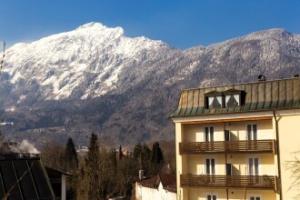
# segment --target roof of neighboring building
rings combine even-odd
[[[73,175],[69,172],[65,171],[62,169],[55,168],[51,167],[45,166],[45,168],[49,177],[61,177],[62,175],[71,176]]]
[[[35,155],[13,154],[1,154],[0,157],[0,200],[9,192],[8,200],[23,199],[49,200],[54,200],[55,198],[47,175],[41,163],[39,156]]]
[[[175,192],[176,194],[176,179],[175,175],[167,174],[160,173],[160,174],[147,178],[144,179],[140,181],[138,181],[142,186],[146,187],[153,188],[157,189],[158,188],[160,183],[162,183],[163,188],[171,192]]]
[[[265,81],[260,81],[242,84],[236,84],[224,86],[209,87],[189,89],[183,90],[181,93],[177,109],[169,116],[173,118],[182,117],[187,117],[217,114],[249,112],[264,111],[270,111],[276,109],[289,109],[300,108],[300,77],[294,77],[295,78]],[[225,108],[209,108],[211,109],[205,108],[206,96],[225,93],[233,93],[236,92],[242,92],[245,96],[244,105]]]

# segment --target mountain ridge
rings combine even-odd
[[[168,115],[176,106],[180,90],[184,88],[210,86],[254,81],[259,74],[266,74],[267,79],[289,77],[300,72],[300,38],[298,34],[293,34],[281,29],[273,29],[260,31],[207,46],[198,46],[184,50],[173,48],[161,41],[140,37],[129,38],[121,27],[111,28],[99,23],[88,23],[74,30],[57,34],[26,44],[16,44],[7,50],[4,65],[3,72],[0,76],[0,105],[3,111],[0,117],[14,122],[14,127],[4,127],[4,131],[11,137],[17,139],[26,138],[39,142],[53,139],[60,142],[61,138],[72,136],[81,144],[85,144],[87,136],[92,132],[98,133],[101,138],[109,144],[116,144],[120,143],[129,144],[148,141],[172,139],[173,127]]]

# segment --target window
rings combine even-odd
[[[207,196],[207,200],[217,200],[217,199],[216,195],[212,195],[210,194],[208,195]]]
[[[221,95],[219,96],[212,96],[208,97],[208,108],[222,108],[222,97]]]
[[[257,140],[257,125],[255,124],[248,124],[247,127],[247,139],[250,140]]]
[[[204,138],[205,142],[210,142],[214,141],[214,127],[205,127],[205,131]]]
[[[262,199],[258,196],[250,196],[249,200],[260,200]]]
[[[226,163],[226,174],[227,176],[231,176],[232,174],[232,169],[233,167],[231,163]]]
[[[231,139],[231,134],[229,130],[224,130],[224,137],[225,141],[230,141]]]
[[[206,159],[206,174],[209,175],[215,175],[215,159]]]
[[[257,158],[249,158],[248,163],[249,171],[249,175],[251,176],[255,176],[259,175],[259,159]]]
[[[225,107],[232,107],[239,106],[241,105],[240,98],[240,94],[227,94],[229,95],[225,95]]]
[[[210,92],[205,94],[206,104],[206,108],[210,109],[211,108],[225,108],[232,107],[241,106],[245,104],[245,97],[246,93],[243,91],[232,89],[228,90],[223,92],[215,91]]]

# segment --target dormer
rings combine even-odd
[[[244,105],[245,96],[245,92],[240,90],[239,90],[232,89],[221,92],[217,91],[213,91],[205,94],[206,106],[207,110],[208,109],[214,108],[212,109],[221,108],[226,108],[239,106]]]
[[[222,108],[223,106],[223,94],[221,92],[213,91],[205,94],[206,103],[206,107],[209,108]]]
[[[300,109],[300,78],[298,77],[288,79],[259,81],[250,83],[213,87],[199,88],[187,89],[182,91],[181,94],[177,109],[171,114],[171,118],[182,117],[187,117],[207,115],[233,113],[243,113],[257,111],[271,111],[275,109],[279,110],[286,109]]]
[[[244,105],[245,101],[245,92],[240,90],[230,89],[231,90],[224,91],[223,94],[225,99],[224,100],[224,107],[233,107],[240,106]]]

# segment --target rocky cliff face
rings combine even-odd
[[[61,140],[69,136],[84,144],[92,131],[100,134],[104,142],[116,144],[121,143],[128,144],[145,141],[165,139],[170,139],[173,135],[173,127],[167,115],[176,107],[179,93],[182,88],[252,81],[260,74],[265,74],[269,79],[273,78],[288,77],[300,72],[300,36],[293,34],[281,29],[273,29],[252,33],[248,35],[205,47],[200,46],[185,50],[174,49],[161,41],[154,41],[144,37],[132,38],[125,36],[122,28],[109,28],[99,23],[89,23],[69,32],[53,35],[31,43],[16,44],[7,50],[3,71],[0,77],[0,103],[3,110],[1,118],[6,121],[14,121],[14,126],[4,126],[4,130],[10,137],[19,138],[29,138],[41,142],[46,142],[50,138]]]

